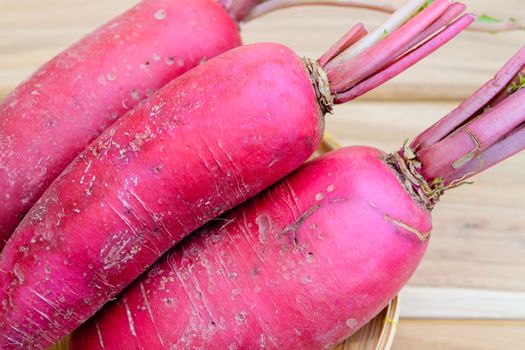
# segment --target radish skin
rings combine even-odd
[[[302,61],[288,48],[275,44],[261,44],[236,48],[192,70],[166,86],[111,127],[75,160],[44,194],[22,222],[0,256],[0,302],[0,349],[49,345],[75,328],[138,276],[167,250],[189,233],[213,218],[259,192],[301,165],[315,150],[320,141],[323,129],[323,119],[307,72]]]
[[[118,301],[109,305],[72,335],[71,349],[330,349],[356,331],[378,313],[407,281],[418,265],[429,243],[413,231],[428,236],[431,228],[430,213],[412,200],[390,166],[384,162],[385,155],[376,149],[364,147],[354,147],[340,150],[309,163],[270,189],[234,210],[219,221],[209,224],[167,255],[128,289]]]
[[[0,249],[24,216],[51,183],[84,148],[118,118],[156,90],[196,65],[201,61],[240,45],[241,41],[237,26],[223,6],[209,0],[144,0],[136,6],[103,26],[60,54],[42,67],[12,92],[0,105]]]

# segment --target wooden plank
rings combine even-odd
[[[91,30],[132,5],[129,0],[2,0],[0,7],[0,97],[7,93],[40,65]],[[453,43],[442,49],[435,55],[400,77],[366,97],[368,99],[399,100],[430,99],[434,100],[456,99],[469,93],[492,74],[514,52],[523,44],[523,33],[509,33],[498,35],[489,35],[477,33],[465,33]],[[289,45],[301,55],[317,57],[353,24],[360,20],[370,26],[377,25],[386,15],[362,10],[344,10],[331,8],[309,7],[292,9],[275,13],[243,26],[244,37],[247,43],[263,41],[278,41]],[[515,11],[523,7],[522,0],[504,0],[495,2],[488,0],[468,0],[473,10],[501,17],[514,15]],[[391,1],[400,4],[401,0]]]
[[[402,319],[399,325],[397,335],[393,345],[393,350],[481,350],[521,350],[525,341],[525,322],[521,321],[475,321],[453,320],[414,320]]]
[[[400,294],[400,303],[401,317],[406,318],[437,319],[483,319],[520,320],[525,321],[525,292],[492,291],[476,289],[454,288],[410,287],[406,287]]]

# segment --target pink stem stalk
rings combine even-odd
[[[360,22],[353,27],[322,56],[319,60],[319,65],[323,66],[335,57],[355,43],[366,35],[367,31]]]
[[[385,38],[385,33],[389,33],[393,32],[399,28],[417,13],[421,8],[425,4],[426,0],[409,0],[406,4],[397,10],[383,23],[343,53],[340,54],[347,60],[352,58],[365,51]]]
[[[445,44],[470,25],[474,20],[473,16],[468,14],[463,16],[448,27],[436,36],[420,46],[420,47],[408,53],[383,70],[353,87],[353,88],[344,93],[335,95],[334,103],[344,103],[354,99],[364,94],[396,76],[435,51]]]
[[[465,171],[464,166],[476,157],[484,159],[484,151],[492,146],[525,123],[525,90],[521,89],[500,103],[497,108],[492,109],[463,126],[459,130],[455,130],[445,139],[429,147],[417,151],[417,157],[423,166],[422,174],[427,179],[431,180],[442,177],[449,183],[458,179],[450,174],[463,177],[468,175]]]
[[[454,110],[420,135],[413,141],[412,146],[415,150],[429,146],[438,142],[446,136],[453,130],[457,128],[478,112],[483,110],[486,105],[496,96],[502,91],[506,89],[507,86],[514,78],[525,66],[525,46],[503,66],[493,79],[488,82],[470,97],[463,102]]]
[[[445,12],[449,4],[449,0],[435,0],[427,9],[411,19],[397,30],[391,33],[387,33],[386,37],[371,47],[353,57],[346,52],[344,52],[326,65],[326,69],[329,78],[332,84],[331,91],[335,94],[343,92],[349,89],[378,70],[384,67],[395,58],[395,54],[404,46],[430,25],[440,16]]]
[[[473,175],[481,172],[501,162],[502,160],[507,159],[525,149],[525,125],[521,126],[507,136],[485,150],[482,157],[476,157],[467,163],[461,168],[456,171],[449,174],[449,178],[454,179],[466,179]]]
[[[523,67],[515,76],[509,83],[506,88],[501,90],[485,107],[486,108],[492,108],[496,106],[503,100],[508,97],[508,96],[512,91],[511,89],[513,84],[519,85],[520,81],[525,77],[525,67]]]
[[[418,35],[410,42],[404,47],[400,50],[400,54],[406,52],[414,47],[419,43],[430,37],[434,34],[440,30],[445,26],[453,21],[465,11],[466,5],[459,3],[451,3],[445,12],[430,26]]]
[[[410,146],[405,146],[398,154],[406,165],[399,168],[411,172],[406,176],[419,181],[415,183],[417,193],[425,193],[421,198],[432,207],[443,192],[462,183],[466,179],[496,164],[525,149],[525,78],[519,75],[525,68],[525,46],[500,69],[494,77],[458,107],[437,123],[419,135]]]
[[[426,7],[421,7],[427,2],[423,0],[411,0],[397,11],[384,23],[368,35],[361,37],[365,31],[359,26],[355,27],[325,54],[319,61],[326,73],[330,84],[329,89],[336,103],[343,103],[363,94],[391,79],[439,48],[457,35],[474,21],[474,16],[466,15],[453,22],[454,19],[464,11],[465,7],[462,3],[451,4],[449,0],[437,0]]]

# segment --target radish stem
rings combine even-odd
[[[466,7],[460,3],[452,3],[448,0],[436,0],[427,6],[428,2],[424,1],[410,1],[393,14],[384,24],[349,47],[341,51],[344,47],[339,43],[328,51],[319,61],[325,70],[330,80],[330,90],[334,96],[336,103],[342,103],[350,100],[382,84],[408,68],[453,38],[474,21],[474,17],[470,15],[463,16],[460,20],[451,23]],[[355,41],[357,33],[362,34],[356,27],[340,41],[344,43]],[[339,55],[333,56],[340,51]]]
[[[405,186],[411,194],[418,196],[426,207],[431,210],[445,191],[463,184],[469,178],[525,149],[525,78],[522,74],[525,68],[525,46],[500,69],[494,77],[458,107],[433,126],[422,133],[409,145],[387,159],[403,176]]]
[[[344,93],[335,95],[334,102],[338,104],[347,102],[356,98],[368,92],[401,73],[425,57],[429,55],[454,37],[471,23],[473,22],[474,18],[472,15],[464,15],[436,36],[409,53],[395,61],[395,62],[383,70],[353,87],[353,88]]]
[[[488,105],[490,101],[503,92],[503,98],[508,95],[506,89],[508,85],[525,67],[525,46],[520,50],[498,71],[494,78],[493,78],[446,116],[424,132],[419,135],[412,143],[412,148],[417,149],[427,147],[438,142],[450,133],[450,132],[466,122],[470,118],[474,117],[479,112],[484,110]]]
[[[525,124],[520,127],[502,139],[485,150],[482,158],[477,157],[465,164],[463,168],[459,169],[455,172],[451,172],[449,176],[452,178],[460,178],[462,174],[473,174],[481,172],[497,164],[503,160],[509,158],[515,154],[525,149]]]
[[[428,148],[424,148],[417,152],[417,156],[424,166],[423,175],[430,180],[440,177],[445,178],[445,183],[449,183],[460,178],[476,174],[479,171],[465,172],[464,166],[476,157],[481,163],[484,158],[484,152],[503,138],[522,126],[525,121],[525,90],[520,90],[507,98],[496,107],[476,118],[452,133],[444,139]]]
[[[390,33],[399,28],[417,12],[425,2],[425,0],[411,0],[398,10],[385,22],[372,32],[362,39],[351,48],[345,52],[341,54],[340,61],[347,61],[357,55],[381,41],[385,37],[385,33]]]
[[[319,65],[323,66],[346,49],[352,45],[365,36],[367,32],[363,25],[364,24],[359,23],[352,27],[348,33],[347,33],[328,50],[319,60]]]

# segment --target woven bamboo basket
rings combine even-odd
[[[341,344],[335,347],[333,350],[390,350],[392,345],[397,328],[399,317],[399,308],[398,297],[395,297],[383,311],[357,332]],[[326,135],[316,155],[321,155],[340,147],[338,143],[330,136]],[[76,350],[69,348],[68,337],[48,350]]]

